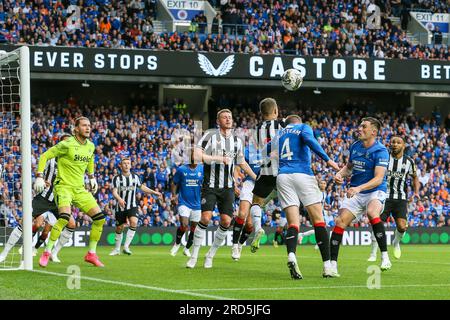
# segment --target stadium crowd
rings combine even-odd
[[[61,132],[72,130],[70,125],[77,116],[84,115],[91,119],[93,131],[90,138],[96,146],[96,175],[100,188],[96,196],[101,206],[107,214],[107,225],[115,226],[114,209],[115,203],[110,188],[113,176],[118,173],[118,163],[123,156],[131,157],[133,169],[147,186],[163,193],[163,202],[142,193],[138,193],[139,215],[139,225],[144,227],[159,226],[177,226],[179,222],[170,188],[172,179],[180,160],[178,156],[181,138],[187,135],[175,129],[185,129],[192,132],[195,125],[188,112],[182,112],[172,103],[159,107],[136,106],[131,108],[119,106],[102,106],[80,105],[71,99],[62,104],[50,103],[34,105],[32,111],[32,151],[34,168],[40,154],[54,144]],[[450,226],[450,114],[442,116],[437,109],[431,118],[423,118],[411,113],[372,113],[384,121],[381,139],[386,145],[394,132],[404,135],[408,145],[406,153],[416,161],[421,184],[420,199],[410,199],[408,208],[409,212],[408,222],[411,227],[423,226],[428,227]],[[350,145],[355,137],[355,131],[361,118],[370,112],[362,111],[362,104],[349,102],[333,111],[312,111],[304,106],[297,109],[281,110],[282,115],[297,113],[313,127],[315,135],[328,154],[339,164],[345,163]],[[21,193],[18,139],[18,119],[4,118],[0,132],[0,166],[2,170],[0,216],[6,217],[7,224],[15,225],[21,213]],[[326,169],[321,161],[315,159],[312,166],[319,179],[327,181],[325,212],[327,225],[332,226],[340,204],[345,196],[346,185],[338,186],[332,182],[333,174]],[[253,128],[259,119],[254,106],[244,104],[233,110],[236,126],[243,131]],[[273,226],[272,213],[280,204],[272,199],[266,207],[263,222],[265,226]],[[75,210],[74,215],[78,226],[90,225],[90,218]],[[368,226],[368,220],[354,221],[354,226]],[[305,216],[302,221],[302,226],[311,226]],[[217,105],[230,100],[218,99]],[[219,224],[216,216],[213,223]],[[410,186],[408,192],[412,195]]]
[[[124,48],[135,48],[159,50],[185,50],[269,54],[286,54],[324,56],[343,56],[412,59],[450,60],[448,45],[442,45],[442,33],[432,46],[415,45],[405,36],[410,10],[419,9],[431,12],[449,12],[449,1],[425,0],[365,0],[361,1],[341,0],[322,1],[310,0],[272,0],[256,1],[245,0],[211,1],[220,11],[211,22],[202,14],[192,19],[189,31],[180,34],[176,32],[158,34],[154,32],[152,20],[156,17],[156,0],[134,0],[130,1],[108,0],[88,0],[84,1],[70,0],[31,0],[0,1],[0,43],[24,44],[54,46]],[[374,8],[372,2],[376,3],[381,11],[379,27],[373,28],[370,16]],[[402,25],[398,26],[391,23],[390,15],[402,16]],[[79,9],[68,8],[75,4]]]

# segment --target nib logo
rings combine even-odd
[[[209,60],[206,56],[202,54],[198,54],[198,61],[201,68],[206,74],[211,76],[218,77],[226,75],[233,68],[234,64],[234,55],[231,55],[226,58],[220,65],[216,70]]]

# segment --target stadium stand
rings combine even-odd
[[[450,56],[448,46],[437,41],[431,45],[422,45],[413,43],[402,28],[392,23],[388,16],[399,16],[409,10],[425,10],[429,12],[449,12],[448,1],[421,1],[417,0],[397,1],[380,0],[376,1],[381,10],[381,29],[369,29],[367,22],[367,14],[371,1],[346,1],[342,0],[324,1],[303,0],[299,1],[276,1],[270,0],[260,1],[238,0],[228,1],[224,6],[218,1],[211,2],[219,8],[219,15],[213,20],[210,35],[202,16],[193,18],[191,32],[155,34],[153,26],[156,10],[155,1],[134,0],[126,2],[117,0],[57,1],[3,1],[0,5],[0,43],[25,44],[49,46],[124,48],[134,48],[160,50],[185,50],[269,54],[292,54],[306,56],[344,56],[413,59],[448,60]],[[72,22],[73,12],[69,10],[70,3],[80,5],[79,22]]]

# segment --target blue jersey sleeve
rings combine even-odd
[[[181,171],[181,167],[179,167],[176,172],[173,178],[173,180],[174,184],[178,185],[181,181],[181,177],[182,173]]]
[[[309,146],[313,152],[320,156],[326,162],[330,160],[329,156],[327,155],[321,146],[315,138],[311,127],[307,125],[304,125],[302,132],[302,138],[305,143],[305,144]]]
[[[374,154],[375,159],[374,157],[375,162],[375,166],[381,166],[387,168],[389,164],[389,154],[387,150],[385,148],[384,150],[380,150]]]

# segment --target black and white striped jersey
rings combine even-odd
[[[254,139],[257,145],[256,144],[257,149],[261,152],[261,159],[266,159],[270,158],[265,147],[278,133],[279,130],[286,126],[282,120],[269,120],[262,122],[256,126],[254,134]],[[264,161],[261,165],[260,171],[260,175],[268,175],[277,176],[278,172],[278,161],[273,159],[270,161]]]
[[[54,182],[56,178],[57,174],[57,162],[56,158],[53,158],[47,161],[44,169],[43,176],[44,180],[50,182],[50,186],[45,188],[40,194],[43,197],[49,201],[52,202],[54,201]]]
[[[407,200],[407,182],[408,176],[413,177],[417,174],[417,169],[413,159],[405,155],[399,159],[397,159],[391,155],[389,160],[389,164],[387,172],[388,196],[389,199],[400,200]]]
[[[122,174],[116,175],[113,179],[113,188],[116,188],[119,196],[125,201],[125,209],[119,206],[118,201],[116,204],[116,212],[125,211],[137,207],[136,198],[136,188],[141,186],[142,184],[138,175],[131,172],[128,176]]]
[[[206,155],[213,156],[225,156],[231,158],[232,160],[230,164],[225,164],[222,162],[218,162],[204,163],[204,172],[203,187],[216,188],[234,188],[234,170],[235,164],[240,164],[244,162],[244,149],[242,140],[235,135],[234,132],[227,137],[220,133],[220,129],[211,129],[206,132],[197,144],[197,147],[202,148]]]

